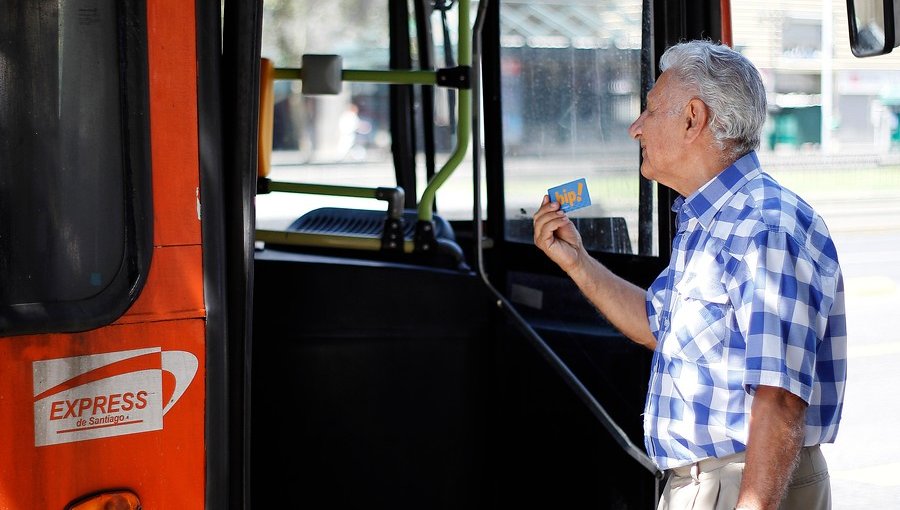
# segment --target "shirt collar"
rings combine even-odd
[[[678,196],[673,205],[672,210],[678,214],[679,229],[690,217],[695,217],[704,228],[708,228],[719,209],[749,180],[753,178],[761,172],[759,160],[755,151],[750,151],[718,174],[688,197]]]

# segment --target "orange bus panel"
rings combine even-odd
[[[199,166],[195,18],[194,3],[175,0],[148,0],[148,37],[151,159],[153,175],[154,247],[149,276],[136,304],[113,325],[80,333],[19,336],[0,340],[0,357],[6,361],[0,383],[0,444],[5,445],[0,467],[0,509],[61,509],[83,498],[105,492],[128,491],[136,495],[144,509],[204,509],[205,500],[205,373],[206,334],[199,199]]]

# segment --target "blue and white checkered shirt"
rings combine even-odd
[[[783,387],[807,402],[804,446],[834,441],[839,426],[847,373],[846,334],[843,282],[835,248],[822,218],[805,202],[761,170],[755,151],[748,153],[687,198],[679,197],[673,206],[678,224],[670,264],[647,290],[647,307],[651,329],[659,342],[653,357],[644,421],[646,451],[661,470],[677,467],[708,457],[720,457],[746,450],[749,429],[749,414],[757,385]]]

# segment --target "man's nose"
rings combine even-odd
[[[628,130],[629,136],[634,139],[637,139],[642,133],[642,123],[644,116],[643,112],[630,126]]]

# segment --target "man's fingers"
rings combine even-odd
[[[541,205],[538,210],[534,213],[533,218],[537,219],[539,215],[543,214],[549,211],[555,210],[559,208],[559,204],[556,202],[551,202],[548,195],[544,195],[542,200]]]
[[[548,195],[544,195],[540,208],[535,213],[533,217],[534,229],[534,242],[537,247],[545,250],[554,244],[558,236],[557,231],[570,223],[568,216],[561,210],[559,202],[551,202]]]
[[[569,222],[569,218],[564,215],[560,216],[554,210],[538,217],[535,221],[535,243],[547,242],[548,243],[553,240],[555,232]]]
[[[547,211],[542,208],[534,215],[534,228],[536,233],[544,229],[546,224],[555,218],[558,218],[557,214],[553,211]]]

